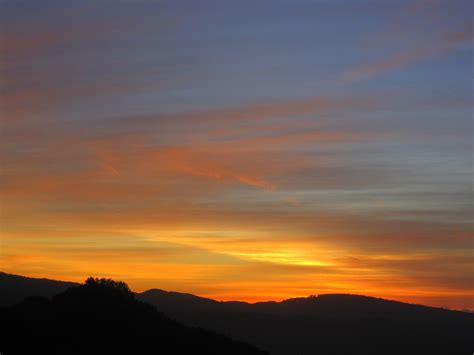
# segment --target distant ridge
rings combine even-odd
[[[337,307],[340,311],[342,307],[346,307],[348,311],[353,309],[352,302],[357,302],[359,307],[371,306],[376,307],[389,305],[394,308],[399,307],[408,307],[414,310],[438,310],[441,312],[450,312],[471,313],[466,311],[456,310],[449,310],[444,308],[408,303],[369,296],[354,294],[324,294],[313,296],[292,298],[279,301],[264,301],[252,303],[241,301],[218,301],[213,299],[202,297],[187,293],[182,293],[157,289],[151,289],[137,294],[140,299],[145,300],[159,306],[167,307],[175,305],[189,309],[199,310],[202,306],[203,310],[209,307],[226,308],[241,311],[249,311],[253,312],[257,309],[264,313],[273,313],[273,311],[278,309],[278,313],[282,312],[307,314],[307,306],[316,307],[320,307],[319,311],[321,315],[328,312],[331,307]],[[361,313],[364,309],[358,308],[357,312]]]
[[[452,355],[471,354],[474,347],[474,314],[465,312],[405,303],[360,295],[342,294],[328,294],[303,298],[295,298],[277,302],[272,301],[253,303],[231,301],[224,302],[196,296],[188,293],[171,292],[158,289],[153,289],[135,294],[136,299],[152,304],[159,311],[171,318],[186,325],[208,329],[223,334],[240,341],[253,344],[275,355],[353,354],[380,354],[389,355],[409,354]],[[33,295],[42,293],[50,295],[57,290],[76,284],[59,281],[40,279],[32,279],[1,273],[0,278],[0,291],[10,290],[9,302],[13,302],[13,295],[22,296],[29,292]],[[21,292],[15,291],[16,281]]]
[[[437,310],[450,312],[471,313],[459,310],[450,310],[443,308],[408,303],[369,296],[354,294],[322,294],[314,296],[292,298],[279,301],[265,301],[253,303],[242,301],[220,301],[195,295],[194,294],[163,290],[157,288],[153,288],[137,294],[139,299],[146,300],[150,300],[165,305],[167,304],[172,305],[178,303],[183,306],[183,302],[187,303],[189,307],[224,306],[241,310],[251,309],[256,307],[270,310],[279,305],[290,309],[292,304],[295,310],[303,304],[307,303],[311,304],[320,303],[326,306],[330,306],[335,299],[351,301],[358,300],[366,304],[389,303],[393,305],[403,305],[415,308]],[[0,271],[0,305],[7,305],[22,301],[24,297],[31,296],[40,296],[50,298],[56,294],[70,287],[80,285],[76,282],[55,280],[46,278],[35,278],[7,273]],[[343,303],[339,305],[343,307]]]
[[[149,290],[137,295],[137,298],[152,304],[167,315],[186,324],[219,331],[241,341],[253,343],[275,355],[350,354],[470,354],[474,348],[474,314],[388,300],[360,295],[340,294],[328,294],[305,298],[297,298],[276,302],[260,302],[252,304],[243,302],[220,302],[195,296],[157,290]]]
[[[43,278],[33,278],[0,272],[0,306],[10,306],[20,302],[26,297],[31,296],[38,296],[50,298],[59,293],[62,292],[71,287],[79,285],[78,283],[54,280]]]

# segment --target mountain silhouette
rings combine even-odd
[[[364,296],[344,294],[330,294],[285,300],[281,302],[261,302],[252,304],[243,302],[220,302],[191,295],[154,289],[137,294],[137,298],[148,302],[163,310],[167,315],[186,324],[217,330],[240,340],[250,342],[277,355],[292,354],[471,354],[474,349],[474,314],[405,303]]]
[[[31,278],[0,272],[0,306],[10,306],[15,304],[30,296],[38,296],[50,298],[59,293],[62,292],[71,287],[79,285],[78,283],[59,281],[42,278],[41,279],[35,278]]]
[[[403,303],[365,296],[344,294],[332,294],[290,299],[280,302],[261,302],[252,304],[244,302],[221,302],[189,294],[152,289],[135,295],[135,299],[151,305],[168,317],[188,326],[208,329],[225,335],[242,342],[253,344],[275,355],[346,354],[470,354],[474,349],[474,314],[470,313]],[[35,290],[30,290],[30,294],[37,294]],[[3,289],[1,277],[0,289]],[[53,303],[58,299],[54,296]]]
[[[23,354],[142,354],[148,353],[161,354],[200,354],[261,355],[266,354],[255,347],[203,329],[185,326],[170,319],[145,302],[138,301],[125,283],[108,279],[97,279],[89,278],[84,285],[74,286],[50,298],[36,296],[27,298],[14,306],[0,308],[0,318],[5,326],[0,337],[0,350],[2,355]]]

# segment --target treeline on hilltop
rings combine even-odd
[[[146,354],[266,354],[253,346],[201,328],[185,326],[168,318],[156,310],[154,306],[137,300],[125,282],[108,279],[90,278],[82,285],[72,287],[50,299],[42,297],[29,297],[15,306],[0,309],[1,318],[6,328],[2,333],[0,341],[0,350],[2,355],[21,354]]]

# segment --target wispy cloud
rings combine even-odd
[[[358,80],[375,76],[398,69],[404,68],[423,61],[458,50],[462,46],[472,42],[474,38],[473,24],[469,23],[465,28],[458,31],[447,32],[434,39],[428,39],[428,43],[423,43],[416,47],[408,49],[404,51],[367,64],[360,65],[350,69],[343,73],[340,80],[345,83],[349,83]]]
[[[468,2],[417,1],[409,5],[394,3],[335,4],[279,3],[258,11],[201,2],[202,11],[173,3],[143,2],[136,4],[42,4],[26,1],[10,1],[0,15],[4,29],[0,46],[2,78],[0,176],[2,247],[0,264],[4,271],[80,281],[91,274],[126,279],[136,290],[159,287],[227,299],[267,300],[327,292],[355,292],[434,304],[472,305],[472,292],[466,288],[471,263],[467,255],[472,245],[470,186],[470,86],[468,55],[452,55],[434,63],[445,80],[441,86],[437,76],[423,78],[401,69],[468,48],[472,40],[472,26],[468,20]],[[373,81],[364,82],[364,93],[350,83],[396,71],[411,87],[395,88]]]

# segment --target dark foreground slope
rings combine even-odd
[[[471,354],[474,350],[474,314],[409,304],[363,296],[349,295],[323,295],[315,297],[292,299],[281,302],[266,302],[251,304],[240,302],[220,302],[191,295],[159,290],[150,290],[136,296],[152,304],[169,316],[186,324],[198,326],[221,331],[237,339],[250,342],[275,354]]]
[[[52,280],[43,278],[41,279],[35,278],[31,278],[0,272],[0,306],[10,306],[22,301],[25,297],[34,296],[40,296],[50,298],[59,293],[73,286],[77,286],[77,283]]]
[[[255,347],[206,330],[184,326],[159,313],[153,306],[137,300],[124,283],[107,280],[89,279],[85,285],[72,287],[50,299],[42,297],[31,297],[12,307],[0,309],[0,318],[5,326],[0,335],[0,351],[2,355],[21,354],[153,354],[264,354]]]
[[[240,302],[220,302],[187,294],[157,290],[150,290],[136,295],[136,299],[152,303],[158,311],[186,325],[210,329],[270,351],[273,355],[365,354],[472,354],[474,350],[474,314],[409,304],[368,297],[351,295],[323,295],[316,297],[292,299],[281,302],[266,302],[251,304]],[[74,305],[73,319],[78,318],[78,322],[71,325],[69,320],[64,321],[59,299],[55,297],[52,302],[42,299],[32,299],[0,315],[0,321],[6,325],[10,334],[16,330],[20,334],[25,324],[31,324],[19,341],[21,347],[27,338],[30,346],[37,338],[40,348],[59,346],[73,333],[78,336],[71,339],[72,349],[67,348],[68,352],[52,350],[47,353],[89,353],[94,351],[84,347],[100,339],[103,354],[114,353],[108,349],[127,349],[130,331],[137,336],[148,335],[148,341],[157,344],[172,344],[169,332],[160,330],[169,327],[150,324],[136,315],[133,322],[119,312],[99,313],[100,325],[90,330],[90,319],[95,324],[95,311],[87,312],[78,304]],[[20,302],[25,294],[38,295],[51,283],[64,287],[64,282],[40,279],[30,279],[17,276],[8,279],[8,284],[0,276],[0,300],[7,291],[11,303]],[[198,352],[188,348],[201,349],[199,343],[183,349],[191,354]],[[68,334],[58,344],[52,338],[64,332]],[[0,333],[0,348],[9,333]],[[181,352],[157,350],[157,353],[173,354]],[[209,333],[204,332],[203,339],[210,344]],[[155,334],[163,334],[157,338],[148,333],[149,328]],[[134,340],[138,348],[143,340]],[[181,335],[174,340],[181,344]],[[176,329],[188,329],[175,324]],[[37,336],[31,336],[31,332],[40,332]],[[34,354],[42,353],[38,351],[27,351]],[[55,320],[44,321],[44,317]],[[8,315],[13,321],[5,320]],[[9,354],[1,348],[2,354]],[[185,344],[194,344],[188,340]],[[142,353],[137,350],[130,353]]]

